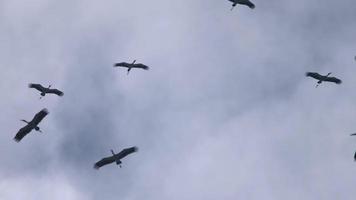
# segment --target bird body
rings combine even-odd
[[[341,84],[342,82],[341,80],[335,77],[330,77],[328,76],[332,73],[329,73],[325,76],[319,74],[315,72],[307,72],[306,75],[307,77],[311,77],[318,80],[316,87],[324,81],[327,82],[333,82],[337,84]]]
[[[47,94],[55,94],[59,96],[63,96],[64,94],[63,92],[57,89],[50,89],[51,85],[50,84],[48,88],[46,88],[39,84],[36,84],[30,83],[28,87],[30,88],[34,88],[41,92],[41,96],[45,96]]]
[[[136,60],[135,60],[131,63],[124,62],[116,63],[115,62],[114,67],[124,67],[128,68],[127,73],[128,74],[132,68],[138,68],[146,70],[149,70],[149,67],[141,63],[139,63],[135,64]]]
[[[138,148],[136,147],[132,147],[124,149],[122,151],[117,154],[116,155],[112,149],[111,151],[113,155],[108,157],[106,157],[95,163],[94,166],[95,169],[98,169],[103,166],[114,162],[121,167],[121,159],[125,157],[130,154],[138,151]]]
[[[228,0],[233,3],[231,11],[237,4],[244,5],[245,5],[252,9],[256,8],[255,7],[255,6],[251,1],[247,0]]]
[[[26,123],[27,123],[27,125],[20,129],[14,138],[15,141],[18,142],[29,133],[34,129],[37,131],[41,132],[40,127],[39,129],[38,125],[48,113],[49,113],[47,109],[43,109],[35,115],[33,119],[29,122],[25,120],[20,120],[22,121]]]

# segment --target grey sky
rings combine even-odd
[[[212,1],[165,1],[161,0],[147,1],[89,1],[2,0],[0,4],[0,88],[2,92],[0,123],[1,128],[0,141],[1,162],[0,169],[0,199],[20,200],[24,199],[37,200],[53,199],[82,200],[114,199],[135,200],[184,200],[289,199],[293,200],[336,199],[351,200],[356,194],[354,189],[356,168],[353,158],[356,142],[349,134],[356,131],[356,98],[354,74],[356,70],[356,62],[352,59],[356,54],[356,4],[354,0],[325,1],[309,0],[272,0],[268,1],[254,0],[256,8],[252,10],[244,6],[238,6],[231,12],[231,2],[226,0]],[[40,125],[45,134],[31,133],[18,144],[11,139],[23,125],[18,119],[30,119],[43,108],[48,108],[49,114]],[[139,152],[123,159],[123,169],[111,164],[97,171],[91,167],[99,159],[110,154],[110,149],[117,151],[130,146],[139,146]],[[316,81],[304,76],[305,71],[316,71],[324,74],[331,72],[344,81],[341,85],[324,83],[315,90]],[[39,93],[26,87],[31,81],[63,89],[64,97],[48,96],[39,101]],[[126,70],[112,67],[113,63],[135,59],[151,67],[150,71],[132,70],[127,77]]]

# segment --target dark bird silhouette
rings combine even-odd
[[[133,68],[138,68],[146,70],[149,70],[149,67],[141,63],[139,63],[135,64],[136,60],[135,59],[132,63],[128,63],[124,62],[116,63],[115,62],[114,67],[124,67],[128,68],[127,73],[128,75],[130,71]]]
[[[40,94],[42,97],[46,95],[47,94],[55,94],[59,96],[63,96],[64,94],[63,92],[57,89],[50,89],[51,85],[50,84],[48,88],[46,88],[39,84],[35,84],[31,83],[27,86],[30,88],[34,88],[41,92]]]
[[[95,163],[94,166],[95,169],[98,169],[103,166],[114,162],[121,167],[121,163],[122,163],[120,159],[124,158],[125,157],[130,154],[138,151],[138,148],[136,147],[132,147],[124,149],[122,151],[117,154],[116,155],[112,149],[111,152],[113,155],[109,157],[106,157]]]
[[[316,87],[320,86],[318,85],[320,84],[324,81],[329,82],[333,82],[337,84],[341,84],[342,82],[341,80],[335,77],[330,77],[328,76],[332,73],[329,73],[325,76],[319,74],[315,72],[307,72],[306,75],[307,77],[311,77],[318,80]]]
[[[47,109],[43,109],[35,115],[33,119],[29,122],[25,120],[20,120],[26,123],[28,124],[19,130],[14,138],[15,141],[18,142],[29,133],[34,129],[37,131],[42,132],[38,126],[38,125],[48,113],[49,113]]]
[[[354,157],[354,161],[356,161],[356,153],[355,151]],[[354,133],[349,136],[356,136],[356,133]]]
[[[251,1],[247,0],[228,0],[231,1],[233,3],[232,6],[231,11],[237,4],[244,5],[245,5],[252,9],[256,8],[255,7],[255,6]]]

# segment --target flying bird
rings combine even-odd
[[[354,161],[356,161],[356,153],[355,151],[354,157]],[[354,133],[349,136],[356,136],[356,133]]]
[[[132,63],[128,63],[124,62],[116,63],[115,62],[114,67],[124,67],[128,68],[127,73],[128,75],[130,71],[133,68],[138,68],[146,70],[149,70],[149,67],[141,63],[139,63],[135,64],[136,60],[135,59]]]
[[[329,73],[325,76],[319,74],[315,72],[307,72],[306,75],[307,77],[311,77],[318,80],[316,87],[320,86],[318,85],[320,84],[324,81],[329,82],[333,82],[337,84],[341,84],[342,82],[341,80],[335,77],[330,77],[328,76],[332,73]]]
[[[244,5],[248,6],[249,8],[254,9],[255,7],[255,6],[251,1],[247,0],[228,0],[231,1],[233,3],[232,6],[231,10],[233,10],[233,9],[237,4]]]
[[[39,123],[43,120],[45,116],[49,113],[47,109],[43,109],[35,115],[33,119],[29,122],[25,120],[20,120],[26,123],[28,124],[19,130],[14,138],[15,141],[18,142],[29,133],[34,129],[39,132],[42,132],[38,126]]]
[[[127,148],[122,150],[122,151],[117,154],[115,154],[113,150],[111,150],[112,156],[106,157],[95,163],[94,166],[95,169],[98,169],[103,166],[114,162],[121,167],[121,163],[122,163],[120,159],[124,158],[125,157],[130,154],[138,151],[138,148],[134,146],[134,147]]]
[[[31,83],[27,86],[30,88],[34,88],[41,92],[40,94],[42,97],[46,95],[47,94],[55,94],[59,96],[63,96],[64,94],[63,92],[57,89],[50,89],[51,85],[50,85],[46,88],[39,84],[35,84]]]

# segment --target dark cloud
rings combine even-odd
[[[355,98],[353,85],[355,46],[355,4],[352,0],[330,1],[254,1],[256,9],[252,10],[239,6],[231,13],[229,1],[165,1],[135,2],[111,1],[105,2],[89,1],[84,5],[79,1],[50,2],[38,0],[30,4],[16,1],[1,2],[0,61],[2,68],[0,87],[2,93],[0,125],[4,134],[0,135],[0,150],[3,154],[0,169],[0,199],[118,199],[240,199],[313,199],[351,199],[355,182],[352,177],[355,168],[352,158],[355,149],[354,140],[347,135],[355,131],[354,120]],[[18,144],[11,140],[22,124],[17,119],[30,117],[45,106],[51,112],[41,125],[44,135],[32,133]],[[140,151],[124,159],[122,169],[112,164],[97,171],[92,168],[95,162],[110,154],[110,149],[117,151],[130,146],[138,146]],[[62,98],[50,97],[38,101],[38,93],[26,88],[29,81],[55,85],[66,93]],[[315,90],[315,81],[304,76],[305,71],[331,72],[343,80],[341,86],[324,83]],[[123,61],[129,62],[135,59],[151,67],[150,71],[132,70],[128,76],[125,70],[112,67],[113,63]]]

